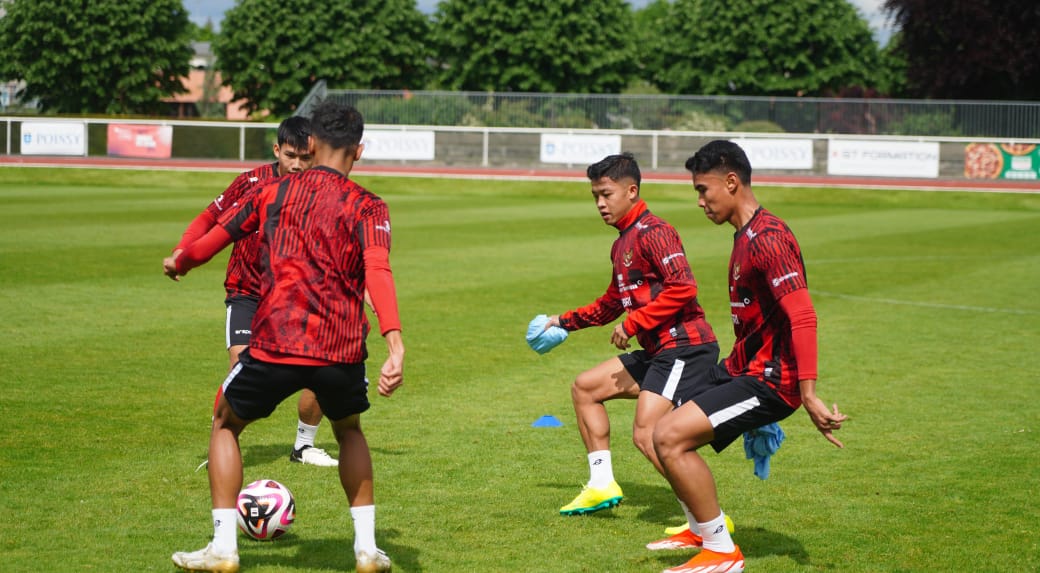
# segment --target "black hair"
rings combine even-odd
[[[277,135],[277,142],[280,147],[287,144],[299,150],[306,150],[308,145],[308,139],[311,134],[310,122],[307,118],[299,116],[293,116],[282,121],[278,128]]]
[[[714,140],[701,147],[694,155],[687,159],[685,166],[692,174],[703,174],[713,171],[733,172],[743,184],[747,185],[751,183],[752,168],[749,160],[743,149],[737,144],[727,140]]]
[[[351,105],[339,103],[331,100],[326,100],[316,106],[313,111],[311,118],[311,127],[312,135],[335,149],[350,149],[357,148],[361,141],[364,129],[364,122],[361,113]]]
[[[587,176],[590,181],[594,181],[606,177],[616,182],[624,178],[630,178],[634,180],[638,188],[641,183],[641,173],[637,162],[632,153],[626,152],[621,154],[608,156],[598,162],[591,165],[587,168]]]

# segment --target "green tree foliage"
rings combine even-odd
[[[225,13],[220,33],[212,45],[225,84],[233,87],[236,98],[246,99],[249,111],[268,110],[278,117],[291,114],[317,80],[324,79],[332,89],[399,89],[424,87],[428,72],[425,42],[429,29],[429,21],[417,8],[414,0],[357,0],[334,2],[315,0],[239,0],[235,7]]]
[[[1034,100],[1040,98],[1040,60],[1037,56],[1037,48],[1040,44],[1040,2],[1031,0],[886,0],[884,7],[902,31],[896,47],[906,59],[909,96],[960,99]]]
[[[817,96],[835,93],[848,86],[872,86],[879,61],[877,45],[866,22],[846,0],[745,0],[738,2],[727,0],[675,0],[670,15],[660,33],[664,38],[664,64],[654,79],[663,90],[670,93],[797,96]]]
[[[457,90],[584,93],[616,93],[626,86],[636,74],[632,35],[632,11],[623,0],[444,0],[439,5],[434,17],[433,37],[440,68],[437,82],[444,88]]]
[[[667,46],[667,39],[660,31],[665,28],[671,12],[671,5],[669,0],[652,0],[642,8],[635,11],[633,33],[636,39],[635,48],[640,79],[647,83],[654,84],[655,75],[665,66],[665,54]]]
[[[61,113],[153,113],[160,109],[162,98],[185,91],[180,78],[187,75],[191,54],[188,35],[188,16],[180,0],[96,0],[72,3],[59,0],[10,0],[2,5],[6,13],[0,20],[0,71],[5,78],[25,80],[27,86],[22,96],[25,100],[37,98],[41,109]]]

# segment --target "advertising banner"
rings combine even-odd
[[[1014,144],[972,143],[965,147],[964,175],[968,178],[978,178],[1026,180],[1040,180],[1040,146],[1033,144]]]
[[[109,156],[148,158],[170,158],[172,153],[172,126],[145,125],[131,124],[109,124],[107,130],[107,152]]]
[[[761,139],[755,138],[753,139],[737,139],[731,140],[741,147],[748,156],[753,170],[765,169],[770,170],[811,170],[813,166],[813,141],[809,139],[781,139],[767,138]]]
[[[940,147],[938,142],[915,142],[830,139],[828,146],[827,172],[831,175],[873,176],[882,177],[905,177],[938,178]]]
[[[573,164],[586,165],[600,161],[607,156],[621,153],[621,135],[580,135],[558,134],[541,134],[540,159],[543,163]]]
[[[365,130],[362,142],[365,147],[363,153],[363,159],[394,160],[433,160],[435,156],[435,133],[431,131],[407,131]]]
[[[85,124],[80,122],[42,122],[26,121],[21,124],[21,155],[64,155],[85,156],[87,152]]]

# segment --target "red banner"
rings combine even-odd
[[[172,126],[125,124],[109,124],[107,130],[107,152],[109,156],[149,158],[170,158],[172,151]]]

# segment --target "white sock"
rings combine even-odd
[[[355,538],[354,543],[354,549],[355,553],[362,551],[370,553],[374,553],[377,548],[375,540],[375,505],[363,506],[351,507],[350,510],[354,525]]]
[[[213,545],[213,549],[217,554],[226,555],[233,553],[237,550],[237,511],[234,507],[227,509],[213,509],[212,513],[214,529]]]
[[[703,547],[712,551],[723,553],[729,553],[735,551],[735,546],[728,531],[724,514],[720,513],[718,517],[708,522],[702,523],[697,523],[703,539]]]
[[[600,450],[588,453],[588,460],[590,471],[590,478],[588,483],[588,487],[595,488],[604,488],[610,485],[614,480],[610,450]]]
[[[686,505],[682,500],[677,498],[687,522],[691,527],[696,527],[696,520],[693,516],[689,509]]]
[[[305,446],[311,446],[313,447],[318,427],[317,425],[312,426],[298,420],[298,427],[294,449],[299,450]]]

